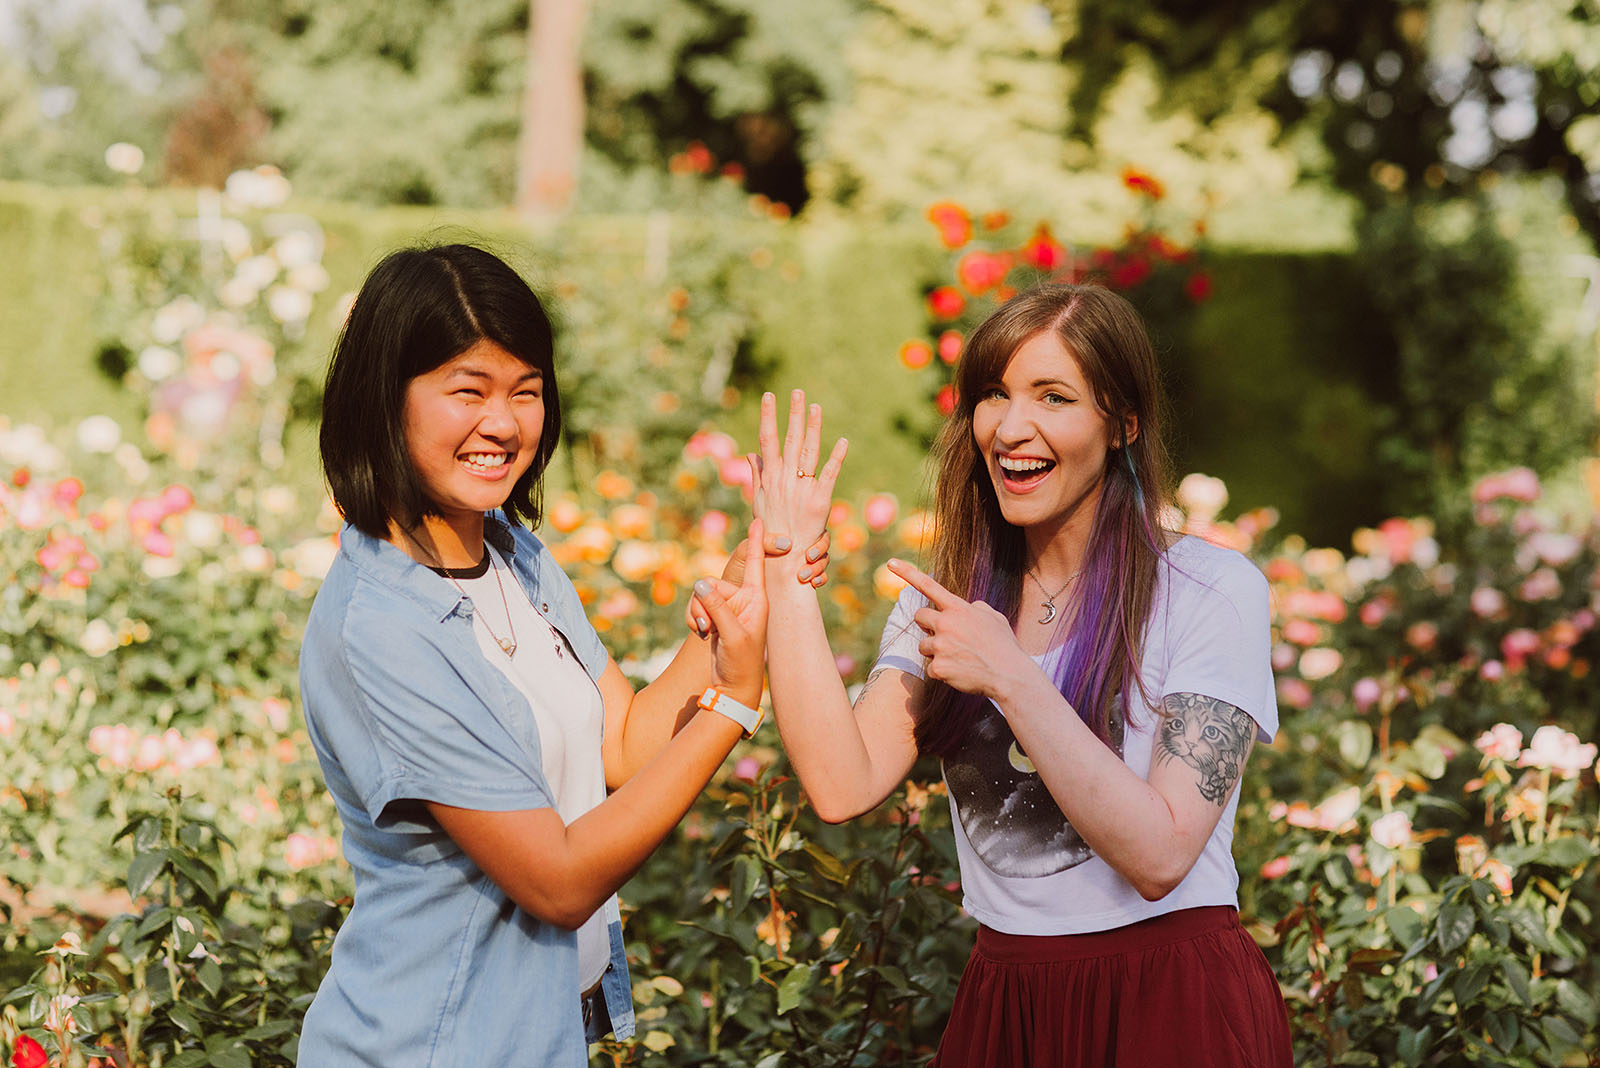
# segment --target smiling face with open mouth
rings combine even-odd
[[[448,523],[481,524],[483,513],[500,507],[535,459],[544,424],[543,378],[539,370],[520,360],[495,342],[484,339],[439,366],[412,379],[407,387],[403,426],[410,460],[424,491]]]
[[[972,425],[975,443],[985,460],[1003,517],[1012,524],[1046,533],[1065,526],[1091,523],[1102,486],[1109,449],[1115,444],[1113,420],[1102,411],[1078,363],[1052,331],[1035,334],[1017,348],[998,381],[987,383],[975,403]]]

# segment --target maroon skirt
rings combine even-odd
[[[1019,937],[980,927],[976,944],[960,982],[953,1009],[933,1064],[934,1068],[1136,1068],[1180,1065],[1189,1068],[1293,1068],[1287,1013],[1274,974],[1230,905],[1181,910],[1113,930],[1077,935]]]

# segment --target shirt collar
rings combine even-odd
[[[340,552],[357,568],[383,584],[418,602],[440,621],[459,611],[470,615],[469,601],[453,584],[439,582],[432,571],[386,540],[375,538],[346,522],[340,534]],[[513,565],[513,574],[517,571],[515,539],[509,526],[497,513],[487,513],[485,525],[485,539]]]

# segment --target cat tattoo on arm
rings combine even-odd
[[[1160,763],[1177,759],[1195,769],[1200,775],[1197,787],[1203,798],[1219,805],[1224,804],[1238,780],[1254,734],[1255,723],[1247,713],[1226,702],[1192,693],[1169,694],[1164,700],[1156,757]]]

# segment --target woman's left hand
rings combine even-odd
[[[929,604],[916,612],[913,621],[926,633],[919,644],[919,653],[928,658],[926,669],[927,677],[940,680],[960,691],[995,699],[1002,681],[1021,677],[1024,667],[1034,663],[1019,644],[1007,618],[985,602],[966,602],[909,562],[891,558],[887,567],[928,598]]]
[[[726,580],[705,578],[695,583],[695,601],[709,618],[714,684],[728,692],[733,698],[753,707],[759,702],[763,687],[767,613],[765,589],[765,568],[762,563],[762,524],[758,518],[751,523],[745,551],[746,557],[741,580],[737,585]]]

